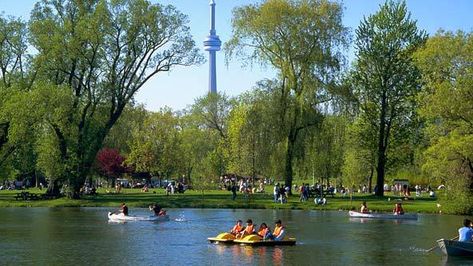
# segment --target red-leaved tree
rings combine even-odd
[[[101,174],[108,178],[114,181],[117,177],[118,179],[122,174],[126,172],[126,168],[124,164],[125,157],[121,156],[118,150],[110,148],[102,148],[98,153],[96,159],[98,169]]]

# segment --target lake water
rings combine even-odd
[[[465,217],[441,215],[420,215],[417,221],[370,220],[350,219],[346,212],[324,211],[190,209],[171,209],[167,211],[172,220],[165,222],[138,221],[125,223],[109,223],[107,217],[108,208],[2,208],[0,218],[0,265],[473,265],[473,260],[453,259],[442,256],[438,249],[428,254],[424,251],[434,246],[437,238],[453,238]],[[280,218],[286,226],[288,234],[297,238],[297,246],[269,247],[256,247],[210,244],[206,239],[231,228],[235,220],[252,218],[255,223],[267,222],[273,228],[273,221]],[[150,215],[148,210],[131,208],[130,215]]]

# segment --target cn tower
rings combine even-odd
[[[216,4],[214,0],[210,0],[210,32],[204,41],[204,50],[209,52],[209,93],[217,93],[216,70],[216,51],[219,51],[221,46],[221,42],[219,38],[216,34],[215,25],[215,6]]]

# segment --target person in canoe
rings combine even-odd
[[[155,216],[164,216],[166,215],[166,211],[162,209],[159,205],[155,204],[153,204],[149,206],[149,209],[154,212]]]
[[[270,229],[267,225],[266,223],[262,223],[260,226],[257,234],[264,240],[269,239],[269,238],[271,234]]]
[[[370,213],[370,212],[367,206],[366,201],[363,201],[361,206],[360,211],[362,213]]]
[[[472,221],[468,219],[464,219],[463,223],[463,227],[462,227],[458,230],[459,234],[459,238],[458,241],[463,242],[469,242],[473,241],[473,236]]]
[[[237,235],[237,238],[242,238],[247,235],[250,235],[255,233],[255,228],[253,223],[251,219],[249,219],[248,218],[246,227]]]
[[[280,241],[284,239],[285,235],[285,228],[282,224],[281,220],[277,220],[275,223],[275,228],[272,234],[268,235],[269,239],[276,241]]]
[[[393,214],[398,215],[403,215],[404,213],[403,207],[402,206],[402,202],[397,202],[395,205],[394,209],[393,210]]]
[[[125,203],[122,203],[120,207],[120,212],[123,213],[124,216],[128,216],[129,215],[128,210],[128,208]]]
[[[242,221],[240,220],[239,219],[230,231],[230,233],[236,236],[237,235],[242,232],[243,228]]]

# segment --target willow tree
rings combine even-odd
[[[57,194],[59,183],[69,184],[71,197],[79,197],[79,189],[82,185],[106,136],[121,115],[124,109],[140,88],[156,74],[169,71],[176,66],[187,66],[197,63],[202,59],[189,32],[188,18],[173,7],[153,4],[146,0],[131,0],[113,1],[99,0],[83,1],[75,0],[49,1],[43,0],[35,5],[30,20],[31,45],[38,51],[34,59],[39,78],[56,85],[66,85],[73,97],[71,111],[65,114],[68,123],[62,127],[53,123],[45,123],[56,140],[60,162],[66,166],[60,177],[53,178],[48,191]]]
[[[382,5],[377,13],[364,19],[356,31],[356,61],[354,69],[353,81],[355,92],[359,102],[361,116],[377,133],[376,161],[377,185],[376,195],[380,196],[384,195],[383,189],[386,170],[387,153],[390,142],[397,133],[401,133],[403,129],[409,122],[411,116],[415,114],[413,100],[420,87],[420,72],[413,63],[412,54],[425,42],[426,34],[417,28],[416,21],[412,20],[404,2],[396,3],[390,1]]]
[[[237,8],[233,12],[232,24],[233,28],[232,36],[225,46],[228,58],[236,55],[250,62],[256,62],[273,67],[276,71],[279,83],[280,97],[279,101],[281,130],[280,134],[287,144],[285,164],[285,185],[291,187],[293,176],[293,166],[296,144],[301,131],[315,125],[321,121],[318,108],[319,104],[330,99],[329,91],[340,68],[342,57],[340,48],[345,47],[347,40],[347,29],[341,25],[342,9],[340,4],[322,0],[269,0],[259,4],[253,4]]]

